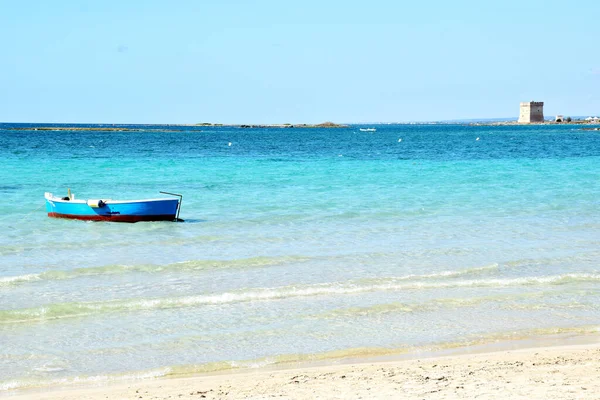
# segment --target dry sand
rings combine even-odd
[[[274,371],[260,370],[253,372],[142,381],[99,387],[75,388],[32,392],[9,397],[13,399],[61,399],[65,400],[102,399],[289,399],[538,399],[600,399],[600,338],[596,338],[588,344],[449,356],[420,359],[335,365]]]

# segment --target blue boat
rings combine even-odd
[[[58,197],[49,192],[45,192],[46,208],[49,217],[96,221],[128,222],[151,221],[179,221],[179,210],[181,205],[182,195],[165,192],[160,193],[176,196],[180,198],[163,198],[135,200],[90,199],[86,200],[76,199],[70,191],[66,197]]]

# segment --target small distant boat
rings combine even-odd
[[[365,132],[375,132],[376,130],[376,128],[359,128],[360,131]]]
[[[150,221],[180,221],[179,214],[182,199],[182,195],[165,192],[159,192],[168,195],[178,196],[180,198],[164,198],[132,200],[92,199],[84,200],[76,199],[69,189],[67,197],[58,197],[49,192],[45,192],[46,208],[49,217],[95,221],[129,222]]]

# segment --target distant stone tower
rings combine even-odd
[[[544,102],[539,102],[532,101],[530,102],[520,102],[520,113],[518,121],[519,123],[544,122],[543,108]]]

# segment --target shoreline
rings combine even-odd
[[[101,385],[90,383],[9,391],[1,393],[15,399],[59,399],[63,400],[116,398],[129,399],[207,398],[212,399],[262,398],[276,397],[288,399],[337,398],[389,398],[425,396],[432,398],[470,398],[469,384],[479,394],[487,393],[489,398],[507,398],[507,393],[517,394],[528,392],[527,398],[549,398],[553,394],[558,398],[564,398],[576,388],[577,398],[591,398],[600,391],[600,383],[592,371],[600,371],[600,333],[585,334],[563,334],[532,337],[515,340],[506,340],[470,346],[395,354],[364,358],[354,357],[307,362],[279,364],[253,369],[217,371],[207,373],[111,382],[105,382]],[[568,386],[569,392],[559,391],[551,392]],[[504,382],[493,381],[499,376],[503,376]]]

